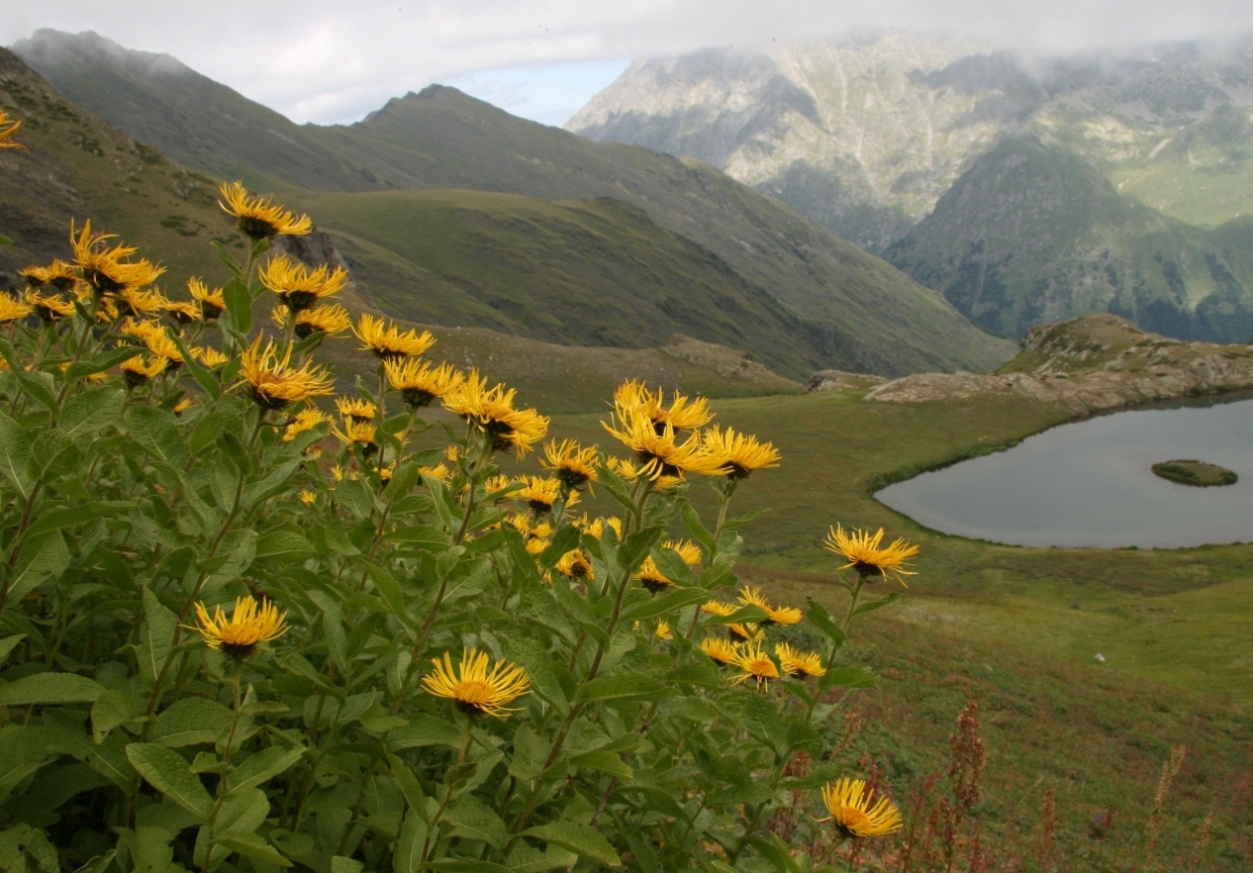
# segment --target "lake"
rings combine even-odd
[[[887,487],[874,496],[884,504],[933,530],[1001,543],[1030,546],[1176,548],[1253,541],[1253,399],[1201,404],[1186,402],[1173,406],[1123,411],[1057,427],[1031,437],[1003,452],[979,457]],[[1169,482],[1151,473],[1153,463],[1180,458],[1207,461],[1235,471],[1241,479],[1233,486],[1202,488]]]

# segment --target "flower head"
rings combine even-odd
[[[877,573],[886,579],[890,571],[904,585],[903,575],[915,575],[913,571],[904,569],[906,561],[918,553],[920,546],[908,544],[903,538],[898,538],[886,546],[879,546],[885,533],[881,527],[873,536],[867,531],[844,532],[840,525],[830,529],[828,537],[824,544],[825,548],[844,557],[849,562],[838,569],[854,568],[863,579]]]
[[[136,351],[136,356],[125,361],[120,366],[123,378],[127,386],[134,388],[145,384],[152,379],[166,371],[168,362],[166,358],[157,355],[150,358]]]
[[[381,318],[376,318],[368,314],[363,314],[352,331],[363,343],[362,348],[371,352],[385,361],[420,355],[434,344],[435,340],[430,331],[424,331],[420,334],[414,329],[403,332],[393,324],[388,324]]]
[[[658,430],[647,416],[629,412],[616,427],[602,423],[606,430],[634,452],[643,470],[651,480],[656,480],[663,476],[683,478],[688,474],[718,475],[721,465],[703,446],[699,435],[693,433],[683,442],[678,442],[675,429],[667,423]]]
[[[350,316],[345,308],[336,304],[324,304],[300,311],[294,315],[294,332],[297,337],[304,339],[316,332],[320,332],[333,336],[348,330],[351,326]]]
[[[620,418],[632,415],[640,415],[649,419],[659,435],[668,426],[675,432],[703,427],[714,417],[708,408],[708,400],[704,398],[690,399],[675,390],[671,403],[667,406],[665,402],[665,390],[659,388],[654,394],[644,383],[632,380],[619,386],[614,395],[615,413]]]
[[[785,642],[776,645],[774,650],[784,674],[790,678],[819,677],[825,674],[826,670],[822,667],[820,654],[811,652],[800,652]]]
[[[501,383],[487,389],[486,379],[472,371],[461,385],[443,399],[444,406],[471,423],[491,440],[491,447],[496,450],[513,448],[520,457],[546,435],[549,419],[532,409],[519,410],[514,407],[515,389],[506,389]]]
[[[356,422],[367,422],[373,420],[377,414],[377,405],[361,398],[341,397],[336,399],[336,406],[341,415]]]
[[[538,514],[548,513],[561,495],[561,482],[555,478],[550,478],[535,476],[527,476],[522,479],[524,487],[509,496],[526,501],[531,510]],[[573,499],[567,499],[567,506],[572,505]],[[576,494],[571,494],[569,498],[577,498]]]
[[[25,149],[25,146],[18,142],[12,141],[11,136],[21,127],[22,123],[20,120],[10,121],[9,115],[6,112],[0,111],[0,149],[12,148]]]
[[[128,287],[139,287],[151,284],[164,272],[164,268],[155,266],[146,259],[131,262],[130,258],[137,250],[134,246],[118,245],[108,248],[107,241],[116,237],[111,234],[93,234],[89,219],[79,233],[71,223],[70,239],[79,274],[97,294],[115,294]]]
[[[25,302],[16,299],[8,294],[0,293],[0,324],[8,324],[26,317],[32,313],[32,306]]]
[[[289,442],[295,439],[299,434],[310,430],[320,424],[331,421],[328,415],[315,408],[308,408],[300,411],[286,423],[281,438],[282,442]]]
[[[582,580],[591,580],[595,578],[593,568],[587,557],[581,549],[574,549],[562,555],[558,561],[555,568],[557,572],[569,579]]]
[[[385,373],[392,388],[401,392],[402,401],[414,409],[429,406],[434,400],[444,398],[456,390],[465,380],[464,375],[447,363],[435,366],[415,358],[384,358]]]
[[[307,362],[299,368],[290,367],[291,349],[282,350],[271,342],[262,347],[262,336],[258,335],[257,340],[241,355],[241,375],[250,388],[254,401],[265,409],[276,410],[312,397],[333,394],[333,380],[320,369]]]
[[[700,648],[705,654],[719,666],[725,666],[735,661],[739,654],[737,643],[723,638],[706,638],[701,641]]]
[[[74,304],[55,294],[43,294],[28,288],[24,295],[25,301],[42,321],[51,322],[73,315],[75,311]]]
[[[580,487],[589,481],[596,481],[598,477],[596,465],[598,460],[598,453],[595,445],[582,449],[575,440],[568,439],[558,443],[551,439],[545,446],[545,454],[547,461],[540,461],[541,466],[553,471],[555,476],[565,487],[573,489]]]
[[[732,684],[739,684],[750,679],[755,680],[759,689],[766,688],[770,679],[778,679],[780,675],[778,668],[770,657],[757,644],[749,644],[738,648],[734,659],[728,665],[738,668],[741,672],[737,675],[731,678]]]
[[[339,267],[332,271],[326,264],[311,271],[302,263],[281,255],[272,259],[258,274],[263,285],[278,295],[282,303],[293,313],[308,309],[316,303],[341,291],[348,279],[348,272]]]
[[[700,547],[688,540],[678,540],[668,539],[662,542],[661,548],[676,552],[680,558],[688,567],[696,567],[700,565],[703,559],[703,553]]]
[[[886,798],[875,798],[873,792],[868,792],[865,780],[842,779],[823,787],[823,801],[832,816],[824,821],[834,821],[836,827],[844,837],[860,838],[885,835],[899,830],[902,824],[899,810]]]
[[[791,625],[799,623],[803,616],[800,609],[793,607],[772,607],[759,589],[754,587],[744,587],[738,597],[739,602],[746,606],[756,606],[765,612],[767,617],[761,624]]]
[[[470,649],[464,651],[455,671],[450,654],[446,653],[442,660],[432,659],[435,671],[423,677],[422,684],[431,695],[452,699],[459,708],[472,715],[485,714],[497,717],[518,710],[507,708],[508,704],[529,691],[529,679],[522,668],[501,660],[489,671],[490,656],[486,653]]]
[[[716,425],[702,433],[702,440],[708,452],[719,461],[723,472],[729,479],[747,478],[754,470],[779,466],[779,453],[772,444],[759,442],[755,436],[737,433],[729,426],[724,432]]]
[[[190,278],[188,282],[188,288],[193,300],[199,306],[202,318],[207,321],[217,320],[225,310],[226,306],[222,289],[209,289],[199,278]]]
[[[273,640],[287,631],[286,612],[280,613],[273,601],[265,600],[260,604],[251,596],[236,598],[232,614],[228,620],[219,605],[211,617],[203,603],[197,602],[196,607],[199,624],[191,629],[197,630],[210,648],[222,651],[233,658],[243,660],[255,654],[260,643]]]
[[[659,593],[669,588],[675,583],[661,572],[650,555],[644,559],[639,571],[635,576],[637,581],[653,594]]]
[[[297,217],[293,212],[272,203],[272,197],[251,196],[239,180],[230,184],[223,184],[219,190],[226,203],[219,201],[220,208],[236,217],[239,230],[253,240],[267,239],[279,235],[306,235],[312,231],[312,221],[306,216]]]

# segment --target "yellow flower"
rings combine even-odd
[[[25,146],[20,143],[11,140],[12,135],[22,126],[22,121],[18,120],[10,121],[9,115],[6,112],[0,111],[0,149],[11,148],[25,149]]]
[[[222,289],[209,289],[200,278],[190,278],[188,282],[189,291],[194,301],[199,305],[201,316],[205,321],[212,321],[218,319],[225,310],[226,306]]]
[[[350,316],[345,308],[337,304],[329,304],[316,306],[296,313],[294,317],[294,331],[297,337],[304,339],[316,332],[322,332],[331,336],[342,333],[350,328],[351,324]]]
[[[788,625],[796,624],[801,621],[803,614],[800,609],[793,607],[773,607],[761,593],[759,589],[752,587],[745,587],[737,597],[741,604],[755,606],[766,612],[767,618],[761,623],[767,625],[771,624]]]
[[[228,356],[219,350],[209,347],[205,347],[193,346],[190,350],[194,357],[203,367],[211,369],[224,365],[230,360]]]
[[[418,471],[421,475],[430,477],[441,481],[447,483],[449,479],[449,470],[443,463],[433,466],[419,466]]]
[[[124,362],[120,366],[125,383],[130,387],[139,387],[167,370],[167,359],[158,355],[148,358],[137,351],[136,356]]]
[[[392,388],[401,392],[402,401],[415,409],[430,405],[434,400],[446,397],[460,387],[465,379],[464,375],[447,363],[434,367],[430,363],[411,358],[384,359],[385,373]]]
[[[702,440],[709,453],[718,460],[725,475],[730,479],[746,478],[756,469],[779,467],[779,453],[770,442],[760,443],[755,436],[736,433],[730,426],[724,432],[716,425],[703,433]]]
[[[721,617],[727,617],[734,614],[739,609],[735,605],[715,600],[710,600],[703,604],[701,608],[703,612]]]
[[[306,235],[312,231],[312,221],[306,216],[297,217],[292,212],[272,203],[272,197],[251,196],[239,180],[231,184],[222,184],[220,192],[226,203],[219,202],[220,207],[226,212],[236,217],[239,230],[253,240],[267,239],[277,235]]]
[[[662,475],[654,476],[654,471],[651,466],[613,457],[608,457],[605,465],[623,478],[633,482],[642,479],[650,480],[656,489],[663,492],[667,491],[683,483],[684,479],[679,476]]]
[[[790,678],[811,677],[819,677],[825,674],[826,670],[821,666],[821,658],[818,653],[806,652],[800,652],[786,643],[781,643],[776,645],[774,650],[784,674]]]
[[[561,483],[555,478],[548,478],[536,476],[527,476],[522,479],[524,486],[521,490],[513,492],[510,496],[526,501],[531,509],[538,514],[550,512],[554,503],[561,497]],[[577,494],[571,494],[565,505],[570,506],[577,498]]]
[[[694,434],[682,443],[677,442],[675,429],[669,424],[660,427],[660,433],[648,417],[630,412],[618,428],[602,422],[604,428],[634,452],[644,471],[650,479],[655,480],[663,476],[681,478],[690,473],[717,475],[720,471],[720,465],[704,447],[698,434]]]
[[[470,649],[465,650],[455,670],[449,653],[445,653],[443,660],[431,659],[435,671],[423,677],[422,682],[428,693],[453,700],[460,709],[472,715],[486,714],[499,718],[520,708],[506,708],[508,704],[529,691],[529,679],[523,669],[503,660],[496,663],[489,672],[488,668],[490,661],[489,654]]]
[[[344,422],[344,429],[332,428],[332,433],[346,445],[360,445],[367,456],[379,449],[375,439],[377,427],[368,421],[359,421],[348,417]]]
[[[886,798],[876,798],[869,792],[865,781],[844,778],[823,787],[823,801],[832,816],[822,821],[834,821],[836,827],[844,837],[860,838],[885,835],[899,830],[902,824],[899,810]]]
[[[552,439],[544,446],[547,462],[541,461],[541,466],[553,471],[560,482],[568,488],[577,488],[590,481],[596,481],[598,477],[596,465],[598,460],[598,453],[595,445],[582,449],[575,440],[568,439],[558,443]]]
[[[114,300],[121,315],[156,316],[167,309],[169,302],[157,289],[144,290],[135,285],[128,285],[118,291]]]
[[[349,418],[357,422],[367,422],[373,420],[377,414],[377,408],[375,404],[360,398],[341,397],[336,399],[336,406],[342,416]]]
[[[166,301],[165,309],[179,325],[189,325],[201,319],[202,313],[200,306],[192,301]]]
[[[664,619],[659,619],[656,627],[654,631],[654,635],[658,640],[667,641],[673,640],[673,635],[672,630],[668,622]]]
[[[32,308],[28,303],[18,300],[7,294],[0,293],[0,324],[8,324],[26,317],[31,314]]]
[[[592,565],[581,549],[574,549],[564,554],[557,562],[556,569],[560,574],[570,579],[583,580],[591,580],[595,578]]]
[[[370,351],[385,361],[420,355],[433,345],[435,340],[428,330],[419,335],[414,328],[402,333],[394,324],[388,324],[382,319],[364,313],[352,331],[363,343],[362,349]]]
[[[673,581],[664,575],[657,567],[652,556],[647,556],[635,577],[649,592],[656,594],[674,585]]]
[[[472,371],[458,388],[443,398],[443,406],[468,421],[488,437],[494,450],[513,448],[519,458],[546,435],[549,419],[532,409],[519,410],[514,408],[515,389],[506,389],[501,383],[487,389],[486,379]]]
[[[331,421],[328,415],[315,408],[309,408],[300,411],[287,422],[281,438],[282,442],[290,442],[298,435],[313,428],[322,423]]]
[[[712,660],[720,666],[725,666],[735,661],[739,654],[739,645],[733,642],[722,638],[705,638],[700,645],[701,650]]]
[[[882,527],[873,536],[867,531],[844,532],[840,525],[830,529],[828,537],[824,544],[825,548],[844,557],[848,563],[837,569],[854,568],[864,581],[871,575],[877,573],[886,579],[890,571],[906,587],[902,575],[915,575],[914,571],[904,569],[906,561],[918,553],[920,546],[908,544],[903,538],[898,538],[886,546],[880,547],[884,534]]]
[[[728,663],[742,671],[737,675],[731,678],[732,684],[739,684],[750,679],[755,680],[759,689],[767,688],[769,679],[778,679],[780,675],[778,668],[773,661],[759,646],[750,644],[739,648],[734,659]]]
[[[341,291],[349,278],[347,271],[337,267],[333,272],[326,264],[311,271],[302,263],[281,255],[274,258],[258,272],[263,285],[278,295],[281,301],[291,312],[296,313],[310,308],[316,303]]]
[[[755,623],[747,622],[745,623],[731,623],[726,626],[729,634],[736,639],[746,643],[753,642],[759,642],[765,638],[765,632]]]
[[[299,496],[302,503],[306,505],[314,505],[317,501],[317,494],[314,492],[307,489],[302,489]]]
[[[265,409],[277,410],[312,397],[328,395],[334,392],[333,381],[324,371],[307,362],[299,368],[290,367],[291,349],[282,350],[271,342],[262,347],[262,336],[258,335],[257,340],[241,355],[241,374],[245,383],[249,384],[254,401]]]
[[[698,398],[693,401],[675,391],[670,406],[665,405],[665,390],[660,388],[653,394],[644,383],[632,380],[619,386],[614,395],[615,413],[619,418],[641,415],[650,419],[658,435],[668,426],[675,432],[702,427],[712,419],[713,415],[708,409],[708,399]]]
[[[134,262],[127,260],[138,250],[134,247],[123,245],[105,248],[106,241],[116,238],[111,234],[92,234],[89,219],[79,233],[71,223],[70,239],[80,276],[99,294],[114,294],[128,287],[139,287],[151,284],[164,272],[164,268],[155,266],[145,258]]]
[[[226,654],[238,660],[243,660],[255,654],[260,643],[272,641],[287,631],[286,612],[280,613],[273,601],[266,600],[260,606],[252,596],[237,598],[230,619],[226,618],[220,606],[216,607],[212,617],[202,602],[196,604],[199,625],[190,629],[197,630],[210,648],[222,650]]]
[[[703,553],[699,546],[687,540],[680,540],[667,539],[662,544],[661,548],[676,552],[686,565],[693,567],[699,566],[703,558]]]

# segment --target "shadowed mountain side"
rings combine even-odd
[[[287,184],[303,188],[353,190],[382,186],[412,189],[457,188],[499,192],[546,200],[619,199],[643,210],[653,222],[682,237],[737,275],[736,283],[766,292],[801,326],[790,340],[804,366],[789,366],[788,374],[804,379],[812,368],[871,370],[889,375],[932,369],[990,369],[1010,357],[1012,346],[974,329],[938,295],[774,201],[739,184],[711,167],[629,146],[595,144],[566,132],[519,119],[453,89],[436,86],[394,100],[359,124],[331,128],[297,127],[337,159],[317,163],[331,175],[311,175],[302,167],[279,168],[253,140],[268,130],[259,120],[252,136],[241,136],[214,166],[248,165],[267,177],[284,172]],[[186,75],[151,63],[146,67],[117,45],[104,52],[90,38],[42,33],[18,47],[34,59],[31,43],[55,41],[57,49],[37,56],[44,72],[66,92],[76,91],[94,101],[88,108],[112,118],[113,103],[106,92],[84,87],[80,80],[122,66],[132,72],[127,84],[148,89],[153,101],[132,100],[138,108],[161,106]],[[222,113],[247,119],[256,105],[225,89],[177,135],[207,142]],[[386,299],[383,274],[400,284],[413,274],[386,257],[374,270],[374,290]],[[683,322],[668,327],[699,336],[709,336]],[[175,136],[169,129],[152,123],[147,129],[160,137]],[[357,253],[358,268],[369,270],[367,247]],[[370,242],[375,232],[362,227],[361,239]],[[344,175],[332,167],[366,169]],[[63,59],[76,53],[84,59],[81,64]],[[154,144],[164,148],[174,144],[158,138]],[[391,290],[411,297],[401,285]],[[477,299],[478,311],[491,305]]]

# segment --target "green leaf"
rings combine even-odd
[[[264,791],[254,788],[227,797],[223,801],[216,819],[217,833],[252,833],[264,823],[269,813],[270,806],[269,801]]]
[[[616,673],[594,679],[580,687],[575,697],[576,701],[609,700],[659,700],[668,695],[669,689],[656,675],[640,673]]]
[[[0,869],[22,873],[31,869],[26,862],[27,856],[35,862],[37,869],[46,873],[59,873],[60,868],[57,850],[49,841],[43,831],[32,827],[28,824],[20,823],[0,832]]]
[[[231,786],[228,796],[256,787],[290,768],[304,756],[305,749],[302,745],[289,749],[271,747],[260,751],[252,755],[239,765],[231,779]]]
[[[196,774],[192,772],[186,760],[176,752],[154,743],[132,743],[126,747],[126,755],[129,761],[146,781],[171,800],[194,815],[202,822],[207,822],[213,807],[213,801]]]
[[[704,588],[690,587],[673,590],[652,598],[624,611],[619,619],[623,623],[646,620],[658,616],[671,614],[688,605],[705,603],[711,599],[711,593]]]
[[[300,563],[316,555],[316,550],[311,542],[298,532],[286,530],[273,530],[261,534],[257,539],[254,560],[267,560],[290,563]]]
[[[364,866],[363,862],[343,856],[332,856],[330,863],[330,869],[331,873],[362,873]]]
[[[486,843],[494,848],[501,848],[508,838],[508,829],[500,816],[473,795],[464,795],[448,807],[443,819],[453,825],[453,835]]]
[[[562,847],[605,866],[614,867],[621,867],[621,860],[611,844],[605,838],[598,829],[587,825],[561,820],[527,829],[523,834],[527,836],[531,836]]]
[[[706,552],[714,551],[715,543],[712,533],[701,522],[699,515],[690,503],[684,502],[681,509],[681,520],[686,531],[703,547]]]
[[[454,858],[440,858],[428,862],[425,866],[440,873],[517,873],[517,869],[492,862]]]
[[[28,497],[33,483],[30,468],[32,456],[30,438],[17,422],[4,413],[0,411],[0,472],[17,490],[20,496],[24,499]]]
[[[633,769],[624,763],[619,755],[610,752],[592,751],[572,756],[571,761],[581,767],[594,769],[622,779],[632,779],[634,775]]]
[[[24,543],[8,592],[9,601],[16,602],[48,578],[59,576],[69,564],[70,555],[61,532],[52,532],[32,539]]]
[[[900,592],[891,592],[881,599],[864,603],[858,605],[854,611],[853,615],[859,615],[873,611],[895,602],[900,598]]]
[[[72,363],[65,371],[64,376],[66,380],[71,382],[93,374],[103,372],[141,354],[143,349],[134,345],[104,351],[89,360]],[[120,394],[125,393],[111,386],[99,386],[101,387],[84,392],[82,397],[95,391]],[[61,418],[61,426],[66,428],[65,417],[69,409],[68,402]],[[114,415],[119,410],[113,409]]]
[[[32,537],[42,533],[84,523],[99,518],[120,515],[136,507],[135,503],[120,501],[94,501],[48,511],[40,514],[40,517],[27,528],[26,535]]]
[[[140,714],[141,708],[137,699],[130,693],[118,690],[107,690],[94,701],[91,712],[91,720],[94,742],[101,743],[109,732],[131,720]]]
[[[24,779],[37,770],[53,752],[49,747],[44,728],[33,726],[10,726],[0,731],[0,798],[6,797],[11,789]]]
[[[233,716],[231,710],[215,701],[197,697],[183,697],[161,713],[152,724],[148,736],[151,741],[168,748],[177,748],[196,744],[213,743],[228,727]]]
[[[120,420],[120,413],[125,395],[123,390],[108,385],[91,388],[67,400],[63,408],[59,421],[59,427],[66,436],[72,438],[93,433]],[[109,363],[103,369],[114,365]]]
[[[80,675],[67,673],[40,673],[20,678],[0,689],[0,706],[13,706],[37,704],[51,704],[93,702],[104,692],[105,688],[93,680]]]
[[[125,423],[135,438],[146,451],[175,469],[183,467],[188,459],[187,451],[178,430],[173,413],[156,407],[141,405],[133,405],[128,408],[124,416]]]
[[[151,689],[163,669],[169,657],[177,624],[177,616],[163,605],[148,588],[144,588],[142,595],[144,614],[144,622],[138,654],[141,681],[146,689]]]
[[[628,536],[625,542],[619,548],[617,554],[617,561],[619,566],[625,569],[636,569],[664,534],[664,528],[659,526],[653,526]]]
[[[184,341],[182,337],[175,334],[171,337],[182,355],[184,366],[210,398],[217,401],[221,396],[221,386],[216,378],[198,362]]]
[[[238,279],[232,279],[223,286],[223,296],[230,319],[231,325],[242,337],[250,332],[252,325],[252,298],[249,289]]]
[[[872,670],[862,667],[830,668],[818,681],[818,687],[823,690],[839,687],[848,688],[872,688],[878,684],[878,676]]]
[[[264,839],[256,834],[233,833],[222,836],[218,840],[219,844],[231,850],[254,860],[283,867],[292,867],[292,863]]]
[[[835,643],[837,648],[843,645],[847,639],[846,634],[821,604],[814,600],[810,600],[807,617],[811,623],[825,634]]]
[[[12,651],[22,640],[26,638],[26,634],[18,634],[0,639],[0,665],[4,662]]]
[[[525,668],[530,679],[533,690],[549,703],[564,717],[569,711],[569,701],[553,667],[552,655],[535,640],[518,635],[510,634],[501,638],[502,651],[506,658]]]

